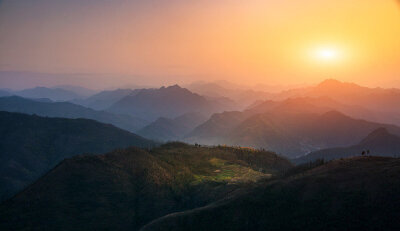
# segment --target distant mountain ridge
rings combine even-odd
[[[27,98],[46,98],[50,99],[54,101],[67,101],[83,97],[72,91],[66,90],[62,88],[57,88],[39,87],[35,87],[35,88],[20,90],[22,91],[16,91],[10,92],[14,95],[15,95]]]
[[[204,97],[197,94],[193,93],[188,90],[177,85],[164,87],[157,89],[141,89],[138,93],[128,95],[117,102],[107,109],[108,111],[119,114],[124,114],[133,115],[141,118],[145,118],[151,120],[155,120],[160,117],[173,118],[188,113],[193,113],[210,114],[221,111],[226,110],[225,106],[214,101],[208,100]]]
[[[303,163],[313,161],[320,159],[329,160],[343,158],[356,156],[360,156],[365,151],[365,155],[382,156],[396,157],[400,157],[400,136],[394,135],[388,132],[388,130],[384,128],[378,128],[372,132],[360,142],[358,144],[347,147],[342,147],[319,150],[319,151],[312,152],[300,158],[294,160],[294,162],[299,163]]]
[[[159,118],[155,121],[138,131],[137,133],[142,136],[151,139],[159,141],[175,141],[182,140],[186,134],[202,123],[208,119],[204,116],[198,113],[188,113],[183,115],[182,115],[173,119],[164,118],[164,117]]]
[[[293,89],[285,91],[274,96],[275,99],[285,99],[289,97],[328,97],[340,103],[362,107],[375,113],[376,122],[392,123],[395,124],[400,125],[400,89],[369,88],[352,83],[347,83],[332,79],[328,79],[315,86],[297,89]]]
[[[264,148],[281,154],[291,158],[303,155],[321,149],[334,147],[351,145],[358,142],[363,139],[365,135],[380,127],[384,127],[395,134],[400,135],[400,128],[393,125],[381,124],[358,119],[354,119],[336,111],[331,111],[323,114],[311,113],[302,113],[279,111],[279,110],[266,113],[247,114],[244,112],[227,112],[220,114],[213,115],[208,121],[194,129],[184,140],[192,143],[196,142],[204,144],[218,144],[237,145],[258,148]]]
[[[88,107],[97,110],[104,110],[108,108],[118,101],[120,100],[126,96],[131,94],[136,91],[136,92],[140,90],[124,89],[115,89],[117,90],[104,91],[100,92],[85,99],[81,99],[72,101],[74,103]]]
[[[241,110],[252,103],[257,100],[264,100],[270,98],[275,95],[265,91],[253,90],[246,88],[240,88],[231,84],[224,82],[220,83],[216,82],[206,83],[208,82],[200,82],[196,83],[192,83],[186,87],[193,92],[206,96],[215,97],[226,97],[236,102],[239,106],[235,109]]]
[[[49,118],[17,113],[3,112],[0,111],[0,198],[1,201],[22,189],[52,168],[64,159],[80,154],[87,153],[102,153],[110,151],[117,148],[124,148],[129,146],[152,147],[156,145],[156,143],[110,125],[99,123],[92,120],[78,119]]]
[[[45,102],[42,100],[35,100],[27,99],[15,96],[9,97],[0,97],[0,111],[19,112],[19,113],[34,114],[42,116],[69,118],[81,118],[92,119],[100,122],[113,124],[118,127],[129,131],[134,132],[144,127],[148,122],[141,119],[126,115],[117,115],[107,112],[101,111],[97,111],[67,102]]]

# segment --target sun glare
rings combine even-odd
[[[318,62],[328,64],[338,64],[338,63],[343,61],[344,57],[343,50],[337,47],[333,46],[319,46],[310,49],[310,59],[313,63]]]
[[[339,53],[337,49],[333,48],[329,48],[323,47],[325,48],[318,48],[315,53],[316,58],[320,60],[327,61],[334,61],[338,59]]]
[[[318,55],[321,59],[328,60],[332,60],[336,58],[337,58],[337,54],[336,50],[329,48],[324,48],[318,51]]]

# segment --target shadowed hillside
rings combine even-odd
[[[223,147],[217,147],[213,148],[192,146],[181,143],[170,143],[149,151],[133,148],[111,152],[105,155],[76,157],[64,161],[35,183],[17,195],[0,206],[0,229],[25,230],[23,229],[38,230],[48,229],[55,230],[137,230],[142,226],[154,219],[172,212],[181,211],[201,206],[226,196],[236,194],[236,189],[251,187],[255,181],[268,178],[291,167],[290,163],[273,153],[246,149]]]
[[[111,125],[102,124],[91,120],[81,119],[73,119],[47,118],[16,113],[0,112],[0,200],[3,200],[17,192],[38,178],[64,159],[78,154],[87,153],[102,153],[110,151],[116,148],[128,147],[128,146],[151,147],[155,145],[155,143],[136,135],[117,128]]]
[[[185,212],[172,214],[156,220],[145,226],[141,231],[170,230],[303,230],[399,230],[400,222],[398,218],[400,214],[400,159],[377,157],[358,157],[335,161],[300,174],[267,183],[254,189],[250,189],[247,193],[226,198],[210,205]]]

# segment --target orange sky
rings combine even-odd
[[[373,86],[400,86],[400,9],[395,0],[337,0],[333,1],[307,0],[222,0],[206,1],[184,0],[45,0],[2,0],[0,4],[0,70],[29,71],[51,73],[107,73],[106,77],[92,78],[107,78],[111,75],[119,76],[114,80],[123,83],[159,84],[185,83],[198,80],[210,80],[225,79],[239,83],[253,84],[257,83],[278,84],[316,83],[328,77]]]

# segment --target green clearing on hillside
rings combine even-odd
[[[284,161],[274,153],[247,148],[229,147],[222,146],[214,147],[206,147],[192,146],[181,143],[170,143],[151,151],[156,157],[172,166],[179,173],[175,176],[181,177],[183,181],[188,182],[194,185],[207,182],[226,183],[236,183],[255,182],[261,179],[269,178],[274,174],[288,166],[288,163]]]

